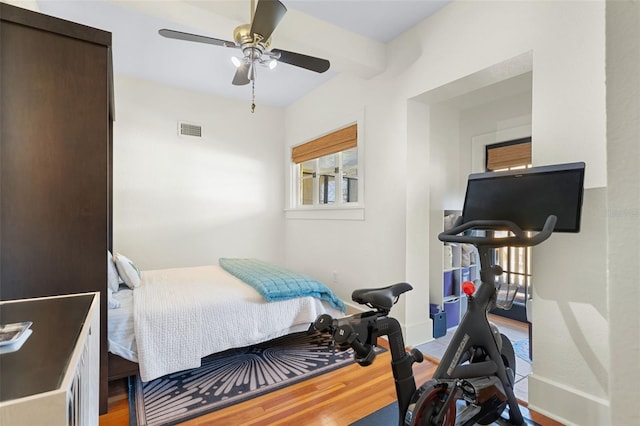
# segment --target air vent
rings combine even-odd
[[[200,125],[183,122],[178,122],[178,127],[179,135],[184,136],[202,137],[202,126]]]

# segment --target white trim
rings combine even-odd
[[[414,347],[428,342],[434,340],[432,335],[433,325],[433,320],[428,317],[417,323],[404,325],[403,334],[405,336],[405,345],[407,346]]]
[[[288,205],[285,209],[285,219],[317,219],[350,220],[364,220],[364,203],[365,191],[364,187],[365,173],[365,139],[364,135],[365,121],[364,109],[351,116],[340,121],[333,122],[327,126],[333,129],[323,134],[314,136],[303,142],[290,146],[286,151],[288,165],[289,163],[288,184],[289,192]],[[344,128],[355,123],[357,126],[358,178],[358,201],[354,203],[340,203],[336,205],[326,205],[298,206],[298,166],[291,161],[291,155],[293,148],[316,138],[321,137],[336,130]],[[314,179],[314,195],[318,191],[316,179]],[[340,191],[336,191],[336,200],[341,200],[338,196]]]
[[[597,425],[608,424],[610,417],[610,406],[608,400],[598,397],[549,379],[533,372],[528,378],[528,390],[529,408],[566,425]]]
[[[305,219],[328,220],[364,220],[364,207],[360,204],[354,205],[344,204],[340,207],[332,206],[304,207],[285,209],[285,219]]]

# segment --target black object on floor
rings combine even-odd
[[[397,402],[395,402],[351,424],[350,426],[392,426],[398,424],[398,409]],[[527,425],[536,426],[540,426],[537,423],[530,419],[531,415],[528,409],[521,406],[520,408]],[[500,419],[491,425],[510,425],[505,419]],[[508,417],[508,407],[503,414],[504,417]]]
[[[395,402],[351,424],[350,426],[392,426],[398,424],[398,407],[397,402]]]

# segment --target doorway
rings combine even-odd
[[[442,293],[443,246],[437,237],[442,230],[443,223],[442,219],[444,210],[461,210],[465,195],[467,176],[472,173],[485,171],[484,151],[487,144],[524,137],[532,135],[532,102],[533,52],[527,52],[409,99],[407,106],[407,255],[408,261],[406,271],[407,279],[429,292],[429,300],[437,300],[438,282]],[[407,301],[407,312],[424,311],[424,299]],[[422,262],[428,258],[427,266]]]

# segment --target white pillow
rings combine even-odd
[[[122,279],[127,286],[132,289],[136,288],[140,283],[141,278],[141,274],[139,270],[131,260],[122,254],[116,253],[114,256],[114,260],[119,274]]]
[[[114,309],[122,307],[120,301],[115,298],[111,289],[109,288],[107,289],[108,299],[108,308],[110,309]]]
[[[111,252],[107,249],[107,260],[108,282],[108,288],[114,293],[118,291],[120,282],[120,278]]]

